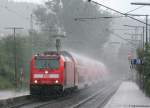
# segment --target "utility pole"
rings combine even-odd
[[[129,27],[134,27],[135,29],[135,36],[141,35],[141,49],[142,47],[144,51],[144,34],[145,30],[144,32],[145,28],[144,30],[145,27],[143,26],[139,26],[127,25],[123,25]],[[136,73],[137,78],[139,78],[139,83],[141,87],[142,82],[141,84],[142,79],[141,81],[142,77],[142,75],[143,74],[139,73],[140,74]],[[144,33],[141,34],[136,34],[137,27],[138,28],[142,28],[142,32]],[[133,79],[133,75],[132,73],[132,77]],[[144,59],[142,58],[141,58],[142,60]],[[143,70],[144,72],[144,67]],[[132,51],[134,51],[133,49]],[[139,77],[138,76],[139,74]]]
[[[146,42],[146,46],[148,43],[148,24],[149,26],[148,21],[148,16],[150,15],[144,15],[132,14],[128,14],[126,15],[135,16],[145,16],[145,21],[146,19],[145,24],[145,30]]]
[[[148,16],[150,15],[145,15],[146,19],[146,46],[147,48],[148,40],[148,24],[149,26],[148,21]],[[150,3],[146,3],[138,2],[133,2],[130,4],[135,5],[139,5],[146,6],[150,6]]]
[[[16,30],[22,29],[24,28],[16,27],[8,27],[4,29],[8,29],[13,30],[13,34],[14,44],[14,64],[15,78],[15,85],[17,89],[18,86],[18,79],[17,66],[17,60],[16,47]]]
[[[147,32],[148,28],[148,25],[150,26],[150,24],[148,24],[148,20],[148,15],[133,15],[125,13],[123,13],[117,10],[111,8],[102,4],[92,0],[89,0],[87,1],[95,4],[106,8],[110,10],[125,16],[126,17],[130,18],[137,21],[146,25],[146,44],[148,44],[148,30]],[[146,16],[146,22],[144,22],[133,17],[131,16]],[[150,5],[150,4],[146,3],[132,3],[130,4],[137,5]],[[83,19],[83,18],[82,17],[82,19]]]
[[[148,43],[148,15],[146,15],[146,46]]]
[[[31,43],[32,55],[34,51],[34,44],[33,31],[33,15],[31,13],[30,18],[30,33],[31,39]]]
[[[147,46],[148,48],[148,24],[149,26],[148,21],[148,15],[146,15],[146,45],[145,49],[144,56],[147,57],[147,51],[148,53],[147,49],[148,50]],[[135,2],[130,4],[135,5],[137,5],[150,6],[150,3],[145,3]],[[142,77],[143,81],[143,88],[144,90],[145,77],[145,75],[143,73],[143,79]],[[143,71],[145,74],[145,69],[144,66],[145,68],[145,63],[144,63],[143,67]],[[150,38],[149,36],[149,40],[150,42]]]
[[[144,39],[145,32],[144,34],[145,30],[144,26],[142,27],[143,31],[143,51],[145,47],[145,39],[144,41],[145,37]]]
[[[145,41],[144,43],[145,35],[144,37],[145,33],[145,27],[143,26],[139,26],[127,25],[122,25],[124,26],[136,28],[142,28],[141,41],[142,48],[144,49],[144,47]],[[141,35],[139,34],[134,34],[137,35]]]
[[[30,18],[30,27],[32,33],[33,30],[33,15],[31,13]]]

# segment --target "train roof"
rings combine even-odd
[[[65,51],[58,51],[60,52],[54,51],[49,51],[42,53],[45,55],[59,55],[57,56],[63,55],[61,56],[72,58],[72,56],[69,52]]]
[[[66,51],[58,51],[60,52],[54,51],[46,51],[46,52],[39,54],[33,56],[38,57],[45,57],[43,56],[51,57],[52,54],[54,57],[58,57],[62,56],[63,57],[65,61],[75,61],[75,60],[72,55],[72,54]]]

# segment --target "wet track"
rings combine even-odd
[[[45,100],[43,101],[31,98],[23,101],[24,102],[16,103],[10,107],[7,106],[7,108],[102,108],[108,101],[114,93],[115,93],[119,86],[121,82],[122,81],[104,81],[106,82],[101,82],[93,84],[93,85],[83,89],[75,91],[74,93],[69,94],[66,96],[61,97],[54,99]],[[5,107],[6,108],[6,105]]]

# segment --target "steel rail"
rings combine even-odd
[[[110,90],[109,84],[108,86],[100,90],[87,98],[72,106],[69,108],[78,108],[87,103],[98,96],[98,97],[102,95],[99,94],[103,94],[102,93],[107,95],[105,97],[104,95],[102,102],[95,108],[98,108],[103,105],[105,104],[103,103],[107,103],[105,102],[111,98],[109,97],[112,97],[114,93],[115,93],[118,88],[119,87],[112,86]]]

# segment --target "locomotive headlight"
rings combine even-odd
[[[56,80],[55,83],[58,83],[58,80]]]
[[[48,74],[48,71],[45,71],[45,74]]]
[[[33,82],[37,84],[37,80],[36,80]]]

